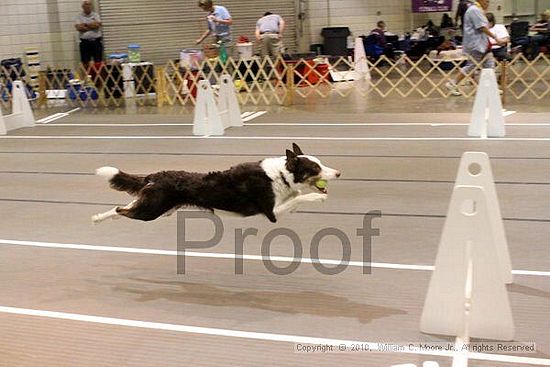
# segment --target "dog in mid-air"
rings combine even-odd
[[[219,211],[230,212],[242,216],[264,215],[273,223],[282,215],[294,211],[302,203],[326,201],[327,195],[326,185],[320,185],[318,181],[327,181],[341,177],[339,171],[323,165],[318,158],[304,154],[298,145],[293,144],[293,150],[286,150],[286,156],[274,158],[267,158],[258,162],[242,163],[227,170],[207,173],[194,173],[183,171],[163,171],[147,175],[136,175],[125,173],[114,167],[102,167],[96,170],[96,174],[107,179],[113,189],[127,192],[137,198],[124,207],[116,207],[106,212],[92,216],[92,222],[98,223],[107,219],[121,216],[144,221],[150,221],[162,216],[170,215],[181,207],[197,207],[215,212]],[[306,188],[315,192],[302,193]]]

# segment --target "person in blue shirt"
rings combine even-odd
[[[199,7],[208,13],[207,17],[206,17],[208,28],[199,39],[196,40],[196,44],[200,44],[210,35],[214,35],[216,39],[216,43],[221,46],[225,47],[228,55],[233,57],[233,41],[231,35],[231,26],[233,23],[230,13],[224,6],[214,5],[212,0],[200,0],[198,4]]]
[[[495,68],[495,61],[491,52],[491,47],[490,38],[494,39],[496,44],[502,46],[507,46],[507,40],[499,38],[491,32],[487,18],[485,15],[489,5],[489,0],[478,0],[476,3],[469,6],[464,16],[463,45],[463,52],[469,56],[467,64],[459,71],[455,79],[449,80],[445,85],[453,96],[460,96],[461,93],[456,86],[480,64],[483,64],[483,68]]]

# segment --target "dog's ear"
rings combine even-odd
[[[294,152],[287,149],[286,152],[286,156],[288,161],[293,160],[295,160],[297,158],[297,154]]]
[[[294,153],[297,155],[304,155],[304,154],[299,146],[295,143],[292,144],[292,145]]]
[[[297,156],[294,152],[287,149],[286,152],[287,162],[286,164],[288,169],[291,170],[295,167],[297,160]]]

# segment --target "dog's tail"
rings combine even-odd
[[[123,172],[116,168],[112,167],[105,166],[97,169],[96,172],[97,175],[105,178],[109,183],[111,188],[120,191],[124,191],[130,194],[137,194],[146,184],[144,176],[133,175]]]

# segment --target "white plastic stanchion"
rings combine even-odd
[[[210,83],[206,80],[199,81],[197,97],[193,125],[193,134],[205,136],[214,135],[224,135],[224,130],[229,127],[242,127],[243,123],[239,106],[233,82],[229,75],[223,75],[221,79],[221,84],[217,103]]]
[[[198,84],[198,90],[193,125],[193,134],[206,136],[213,135],[224,135],[224,129],[219,112],[210,83],[206,80],[201,80]]]
[[[354,58],[354,63],[356,76],[355,79],[362,80],[360,79],[370,80],[371,78],[370,72],[367,61],[366,53],[364,47],[363,40],[360,36],[355,39]]]
[[[460,163],[455,185],[466,185],[479,186],[483,188],[486,194],[489,218],[491,222],[491,228],[494,238],[503,281],[507,284],[511,284],[513,281],[511,260],[499,203],[497,195],[489,157],[485,152],[465,152],[462,156]]]
[[[470,340],[470,334],[469,330],[470,326],[470,315],[472,303],[473,277],[472,241],[468,241],[465,249],[465,253],[467,261],[466,266],[466,280],[464,286],[464,301],[463,310],[464,314],[463,327],[462,331],[458,334],[455,340],[455,350],[458,352],[453,356],[452,367],[468,367],[469,354],[468,353],[468,347]]]
[[[468,128],[468,136],[485,138],[490,137],[505,137],[504,116],[496,76],[493,69],[482,69],[478,87],[472,112],[470,124]]]
[[[218,99],[218,108],[224,127],[224,128],[233,127],[243,127],[243,122],[241,117],[241,113],[233,81],[229,75],[226,74],[221,77],[221,82]]]
[[[0,135],[5,135],[7,134],[7,130],[6,125],[4,118],[2,114],[1,107],[0,110]]]
[[[458,336],[464,339],[465,325],[467,325],[468,337],[501,340],[512,340],[514,335],[514,327],[510,305],[502,273],[490,217],[487,194],[482,187],[458,185],[454,188],[444,227],[437,256],[421,318],[421,331],[425,333]],[[468,282],[468,270],[471,266],[471,292],[468,315],[465,312],[466,297],[465,289]]]
[[[32,127],[36,124],[32,109],[26,95],[24,82],[18,81],[13,82],[12,95],[12,113],[9,115],[3,116],[0,110],[0,135],[5,135],[8,131],[24,127]]]

